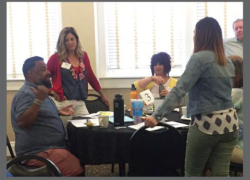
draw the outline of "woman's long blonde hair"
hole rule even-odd
[[[77,45],[75,51],[75,55],[80,59],[82,59],[84,54],[83,53],[82,46],[80,42],[79,38],[76,31],[73,27],[66,27],[62,29],[59,35],[57,43],[57,51],[59,58],[60,61],[66,60],[68,56],[67,51],[65,44],[65,40],[66,36],[70,33],[75,36],[77,43]]]

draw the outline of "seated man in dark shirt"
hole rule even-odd
[[[25,83],[13,98],[11,109],[11,121],[13,129],[15,133],[15,149],[17,156],[28,154],[36,154],[51,160],[51,161],[55,163],[60,170],[63,176],[78,176],[84,174],[84,168],[80,166],[79,160],[65,148],[65,131],[61,120],[58,114],[66,115],[70,115],[74,112],[70,106],[65,107],[58,111],[53,101],[48,96],[50,86],[51,88],[50,79],[50,74],[42,57],[35,56],[27,59],[23,65],[23,72],[25,79]],[[44,165],[40,162],[32,159],[27,165],[40,166]]]

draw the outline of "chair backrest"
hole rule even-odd
[[[230,171],[234,172],[234,174],[236,177],[238,172],[244,173],[243,172],[243,164],[232,163],[231,161],[230,166]]]
[[[109,107],[102,101],[100,96],[95,94],[88,94],[88,99],[85,100],[85,103],[88,110],[90,114],[93,113],[95,113],[99,111],[109,111]]]
[[[12,159],[16,157],[15,156],[11,146],[10,142],[8,138],[8,135],[7,137],[7,146],[10,153]]]
[[[24,156],[19,156],[13,159],[7,163],[7,169],[14,177],[17,176],[34,176],[32,177],[39,176],[62,176],[60,171],[56,165],[51,161],[48,159],[44,158],[40,156],[34,155],[22,155]],[[28,160],[30,160],[31,159],[35,159],[44,163],[45,165],[46,166],[39,167],[22,165],[21,162]]]
[[[130,143],[130,151],[131,157],[130,170],[129,174],[132,176],[178,176],[182,175],[177,172],[176,169],[184,169],[184,157],[183,138],[181,134],[178,130],[171,126],[163,123],[158,123],[158,126],[164,126],[166,129],[155,131],[147,131],[145,126],[139,129],[131,136]]]

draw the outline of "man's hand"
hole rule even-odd
[[[145,126],[153,128],[154,127],[158,124],[158,123],[155,118],[151,116],[147,116],[147,117],[140,118],[143,119],[141,120],[145,122]]]
[[[165,88],[165,90],[162,90],[160,94],[160,96],[167,96],[169,92],[169,90],[168,92]]]
[[[59,110],[59,114],[61,115],[68,116],[72,115],[75,111],[72,109],[73,105],[69,105]]]
[[[49,93],[49,89],[42,85],[38,85],[36,90],[34,87],[30,87],[30,88],[33,92],[35,94],[35,98],[40,101],[42,102],[47,98]]]

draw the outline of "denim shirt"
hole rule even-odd
[[[178,107],[180,103],[183,96],[188,92],[189,98],[187,109],[187,116],[192,116],[198,114],[204,114],[233,107],[231,95],[233,79],[235,75],[235,69],[232,63],[228,57],[226,66],[221,66],[216,62],[215,53],[211,51],[206,50],[206,51],[197,52],[191,56],[189,61],[187,64],[186,69],[178,81],[176,85],[165,98],[162,104],[158,108],[152,115],[158,122],[167,114],[171,112],[174,108]]]
[[[25,80],[25,83],[13,98],[11,108],[11,121],[13,129],[15,133],[15,150],[17,155],[32,154],[36,154],[45,150],[55,148],[65,148],[65,131],[57,109],[53,101],[48,97],[44,101],[41,105],[36,119],[29,128],[23,129],[20,128],[17,123],[17,120],[19,116],[32,106],[33,102],[34,102],[35,96],[33,92],[30,88],[31,87],[37,88],[37,86]]]

